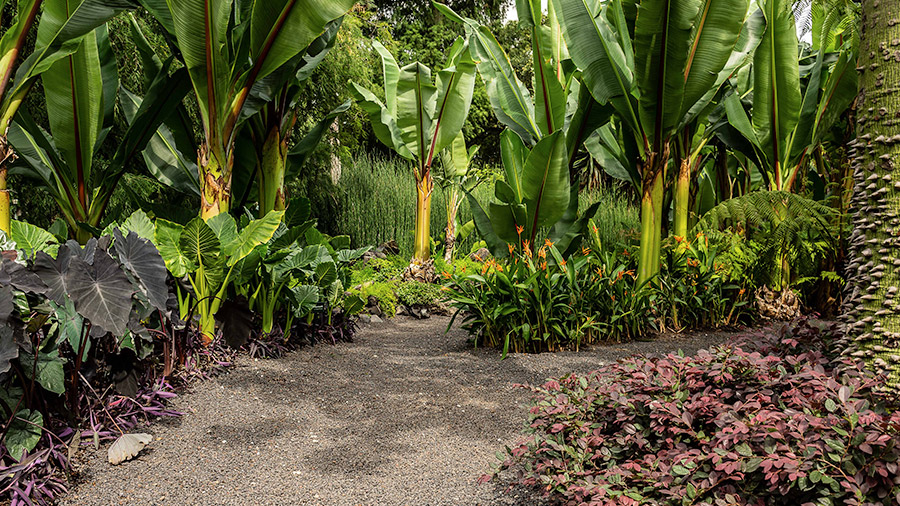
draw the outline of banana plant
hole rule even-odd
[[[516,74],[508,57],[490,30],[473,19],[462,17],[445,5],[436,3],[435,7],[448,18],[463,25],[495,115],[508,129],[503,135],[501,149],[506,181],[496,182],[495,193],[499,201],[489,204],[487,211],[473,199],[469,199],[475,218],[475,225],[494,255],[508,255],[508,244],[533,245],[540,228],[554,227],[553,238],[573,237],[576,231],[572,226],[586,222],[577,220],[578,186],[569,183],[580,178],[575,169],[576,157],[584,142],[596,129],[608,121],[613,108],[603,106],[592,97],[569,61],[569,51],[563,41],[556,8],[551,4],[545,17],[540,1],[524,0],[516,4],[520,25],[531,31],[535,91],[533,96]],[[522,185],[526,178],[535,184]]]
[[[438,72],[433,81],[431,69],[417,62],[401,67],[387,49],[375,40],[374,46],[381,56],[383,68],[385,97],[384,103],[373,92],[353,82],[351,91],[370,119],[377,138],[404,158],[415,162],[413,173],[417,190],[414,252],[408,272],[414,273],[430,264],[431,244],[430,227],[431,199],[434,186],[432,167],[435,157],[452,144],[464,125],[471,104],[475,81],[475,65],[470,56],[468,45],[459,37],[451,48],[445,69]]]
[[[752,159],[758,167],[768,189],[778,191],[797,191],[798,178],[814,156],[816,147],[821,144],[839,117],[847,110],[857,95],[856,49],[853,36],[848,36],[841,46],[828,45],[836,39],[829,33],[822,33],[805,89],[801,91],[799,44],[790,2],[786,0],[768,0],[763,4],[766,21],[765,33],[753,60],[754,81],[753,86],[752,115],[748,116],[740,96],[735,92],[724,100],[730,130],[722,135],[723,140]],[[834,63],[827,62],[830,49],[838,54]]]
[[[260,217],[272,210],[284,210],[288,202],[285,189],[285,181],[293,179],[302,168],[310,154],[314,150],[337,117],[351,107],[348,100],[330,112],[318,122],[291,148],[289,144],[300,116],[296,105],[307,80],[333,47],[343,18],[339,18],[327,25],[323,34],[316,39],[300,54],[277,71],[253,87],[240,119],[244,126],[241,131],[239,140],[255,157],[246,157],[247,165],[236,170],[236,187],[246,188],[240,201],[245,202],[252,189],[255,175]],[[267,97],[277,97],[268,101]]]
[[[156,219],[154,239],[168,270],[174,277],[187,279],[193,292],[193,296],[179,292],[178,296],[182,308],[188,305],[194,306],[199,316],[199,328],[205,344],[209,344],[215,336],[216,324],[215,317],[223,303],[239,262],[252,253],[256,247],[270,240],[281,223],[285,211],[272,211],[262,218],[250,221],[239,232],[236,220],[229,213],[221,213],[207,221],[198,216],[183,226],[163,219]],[[182,318],[191,312],[182,310]],[[184,300],[190,300],[192,304],[185,304]]]
[[[447,195],[446,204],[446,210],[447,222],[445,230],[445,237],[444,260],[448,263],[452,261],[458,234],[457,217],[462,200],[463,192],[471,192],[481,182],[474,170],[473,160],[479,149],[479,145],[467,149],[463,133],[461,131],[448,148],[442,152],[440,165],[434,173],[434,181],[443,188]],[[466,224],[469,228],[475,225]]]
[[[9,128],[25,97],[39,76],[56,62],[75,52],[81,45],[81,40],[88,34],[124,9],[134,6],[126,0],[88,0],[64,2],[60,0],[18,0],[14,12],[15,16],[0,39],[0,230],[10,233],[10,199],[7,178],[10,169],[17,156],[8,140]],[[30,32],[43,6],[44,10],[42,25],[46,27],[38,38],[33,53],[20,62]]]
[[[712,97],[711,90],[716,89],[734,72],[732,56],[748,14],[748,0],[642,0],[637,7],[637,14],[633,21],[627,18],[622,0],[550,0],[557,16],[573,62],[582,71],[582,80],[598,103],[611,105],[619,117],[618,123],[629,138],[625,143],[635,147],[637,159],[632,162],[637,168],[641,184],[641,243],[637,283],[645,283],[659,271],[664,192],[665,170],[670,160],[671,142],[678,131],[704,109]]]
[[[9,132],[10,143],[19,155],[12,171],[39,180],[55,200],[73,235],[82,244],[96,232],[112,194],[133,156],[141,151],[173,106],[181,101],[190,88],[184,72],[177,72],[170,78],[165,69],[150,86],[146,102],[136,111],[131,125],[125,133],[109,163],[98,163],[97,154],[113,125],[118,79],[115,58],[110,47],[107,27],[105,23],[84,36],[75,51],[49,66],[41,75],[50,129],[49,133],[39,127],[25,110],[20,110]],[[58,32],[60,23],[65,21],[65,4],[56,0],[45,0],[45,11],[38,28],[38,42],[42,43]]]
[[[249,2],[235,2],[231,0],[141,0],[174,39],[188,72],[200,110],[203,138],[197,151],[197,163],[200,186],[200,216],[207,219],[229,210],[232,196],[232,176],[235,165],[235,142],[238,137],[245,106],[254,100],[273,101],[279,98],[258,93],[254,95],[254,87],[260,86],[286,68],[296,68],[297,58],[302,56],[308,47],[325,32],[330,23],[342,17],[354,4],[354,0],[260,0]]]
[[[49,133],[40,128],[25,110],[20,111],[9,133],[9,140],[19,156],[12,173],[20,173],[39,180],[55,200],[73,235],[82,244],[96,232],[112,194],[133,156],[141,151],[174,104],[178,104],[190,88],[184,72],[176,72],[171,78],[164,70],[149,88],[147,101],[134,113],[134,118],[109,163],[98,163],[97,154],[113,125],[115,101],[118,79],[114,55],[110,46],[106,24],[83,37],[76,51],[49,66],[41,75],[50,128]],[[58,31],[59,18],[52,14],[64,14],[64,5],[54,0],[47,0],[38,31],[38,40],[42,41]]]

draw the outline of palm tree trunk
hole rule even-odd
[[[871,369],[888,375],[888,385],[894,389],[900,386],[900,314],[897,296],[900,285],[900,272],[896,266],[900,261],[900,242],[894,232],[900,204],[900,194],[894,185],[900,180],[900,124],[893,118],[900,113],[900,90],[895,86],[900,79],[900,53],[896,44],[900,37],[900,25],[894,20],[900,9],[900,0],[862,0],[862,9],[860,53],[858,63],[861,74],[859,82],[860,91],[857,112],[857,140],[851,144],[851,154],[854,158],[854,179],[856,183],[852,206],[854,230],[850,240],[850,263],[847,270],[849,277],[842,318],[847,325],[842,350],[845,354],[866,360]]]

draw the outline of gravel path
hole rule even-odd
[[[513,384],[538,382],[573,371],[587,372],[616,359],[638,353],[659,353],[683,349],[688,353],[726,340],[726,333],[698,333],[687,337],[665,336],[654,341],[599,347],[577,353],[513,355],[501,362],[497,350],[471,350],[465,332],[456,328],[444,335],[449,318],[437,317],[422,321],[399,318],[384,323],[365,325],[353,343],[309,347],[275,360],[252,360],[243,355],[229,373],[199,384],[173,404],[188,415],[149,427],[156,440],[136,460],[112,467],[105,462],[106,449],[86,451],[79,482],[61,503],[67,505],[286,505],[370,506],[521,505],[541,503],[519,489],[507,494],[497,485],[477,485],[475,480],[495,462],[495,452],[516,441],[526,419],[529,393]]]

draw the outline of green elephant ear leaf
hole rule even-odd
[[[25,409],[17,411],[15,418],[12,421],[3,442],[12,457],[17,461],[21,461],[25,452],[33,450],[39,442],[42,436],[43,418],[42,414],[38,411]]]
[[[196,265],[201,278],[208,288],[219,287],[224,277],[223,268],[222,247],[215,233],[203,219],[195,216],[184,228],[179,240],[179,248],[181,252],[192,264]]]
[[[190,272],[193,272],[197,267],[196,263],[182,252],[180,245],[180,241],[184,228],[182,225],[159,218],[156,221],[156,228],[154,236],[154,242],[169,271],[176,278],[181,278]]]
[[[124,232],[122,233],[133,232],[143,239],[153,240],[155,231],[153,223],[143,210],[138,209],[122,223],[120,227]]]
[[[237,239],[231,246],[231,250],[226,250],[226,254],[229,258],[228,262],[229,266],[233,265],[238,261],[249,254],[257,246],[267,242],[271,239],[281,223],[285,211],[271,211],[262,218],[251,221],[240,233]]]
[[[305,316],[314,309],[320,298],[320,292],[318,287],[313,285],[298,285],[290,289],[290,295],[293,312],[296,318],[301,318]]]
[[[237,244],[238,234],[237,224],[234,218],[228,213],[221,213],[207,220],[207,225],[211,228],[216,235],[226,255],[229,256],[233,251]]]
[[[323,287],[327,287],[333,283],[337,278],[337,271],[336,264],[332,261],[319,263],[316,267],[317,286]]]
[[[10,225],[10,239],[16,243],[16,248],[24,252],[28,258],[34,258],[38,252],[45,252],[55,257],[58,249],[57,241],[54,235],[34,225],[19,221],[13,220]]]
[[[34,355],[27,353],[20,354],[19,359],[25,374],[29,379],[33,379],[45,389],[50,392],[61,395],[65,393],[65,382],[64,363],[62,358],[60,358],[58,350],[54,350],[49,353],[39,353],[36,365],[34,362]]]

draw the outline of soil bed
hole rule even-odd
[[[496,462],[495,452],[519,439],[527,414],[528,392],[514,384],[542,382],[546,378],[573,372],[583,373],[631,354],[667,353],[681,349],[688,353],[726,341],[733,333],[711,332],[661,336],[653,341],[594,347],[578,352],[532,355],[514,354],[501,362],[497,350],[471,349],[466,332],[455,328],[445,335],[448,317],[415,320],[399,317],[384,323],[364,325],[354,343],[309,347],[275,360],[252,360],[243,355],[230,372],[200,384],[176,400],[173,407],[187,413],[183,418],[152,425],[148,430],[156,439],[136,460],[112,467],[105,462],[106,448],[84,452],[79,482],[61,502],[67,505],[325,505],[329,506],[374,505],[516,505],[543,504],[518,488],[507,494],[501,486],[476,484],[476,480]]]

